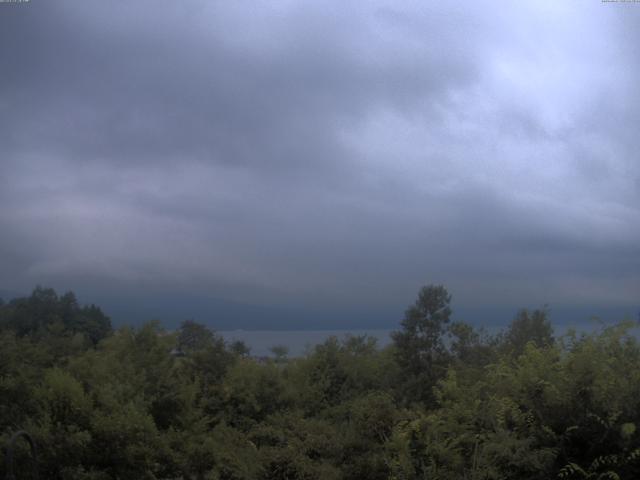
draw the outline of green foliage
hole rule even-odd
[[[588,334],[572,333],[556,340],[546,311],[520,312],[504,333],[492,337],[461,322],[450,322],[450,296],[444,287],[423,287],[415,305],[409,308],[391,346],[381,350],[371,336],[330,338],[303,357],[290,357],[278,349],[276,359],[252,359],[245,344],[227,344],[220,336],[203,325],[187,320],[176,333],[165,332],[157,322],[112,331],[107,319],[97,307],[81,307],[73,294],[57,295],[52,289],[36,288],[31,296],[0,304],[0,442],[4,444],[12,432],[24,428],[34,435],[40,450],[40,478],[80,480],[137,479],[195,480],[400,479],[631,479],[640,477],[640,350],[633,322],[623,323]],[[29,456],[21,445],[16,460],[24,468]]]
[[[104,315],[100,308],[94,305],[80,307],[73,292],[69,292],[59,297],[53,289],[36,287],[29,297],[15,299],[6,304],[0,306],[0,328],[12,330],[20,337],[29,336],[37,338],[46,337],[50,333],[71,336],[79,334],[95,345],[102,339],[109,335],[111,328],[110,319]]]
[[[276,345],[272,347],[271,346],[270,350],[273,354],[275,358],[276,363],[282,363],[286,362],[289,351],[288,347],[287,347],[283,345]]]
[[[192,320],[186,320],[181,323],[178,336],[177,347],[180,351],[187,353],[204,350],[213,346],[216,339],[213,332],[204,325]]]
[[[392,334],[395,347],[396,360],[402,369],[405,377],[404,386],[406,401],[415,398],[427,402],[432,400],[432,388],[445,373],[448,361],[448,357],[444,342],[444,337],[451,313],[450,304],[451,296],[443,286],[426,286],[421,289],[415,304],[409,307],[401,324],[402,330]]]
[[[536,310],[531,313],[527,310],[523,308],[517,315],[508,328],[504,336],[504,347],[508,353],[516,356],[522,354],[527,344],[531,342],[536,346],[541,348],[550,346],[554,344],[553,329],[549,320],[547,309]]]
[[[340,471],[331,464],[331,460],[340,455],[339,445],[336,441],[337,433],[335,426],[318,419],[308,419],[298,413],[275,414],[252,430],[250,438],[258,449],[262,466],[259,478],[266,480],[305,479],[335,479],[340,478]]]
[[[250,348],[246,344],[246,343],[240,340],[234,340],[229,347],[231,352],[235,355],[239,357],[243,357],[244,358],[250,356]]]
[[[224,411],[224,418],[232,425],[247,431],[253,425],[262,421],[270,415],[287,408],[292,402],[286,387],[285,381],[279,369],[274,364],[259,365],[250,360],[241,360],[230,369],[225,380],[223,393]]]

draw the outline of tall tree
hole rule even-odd
[[[443,338],[450,320],[451,311],[450,306],[451,296],[443,285],[430,285],[422,288],[415,303],[406,310],[404,319],[401,323],[402,330],[391,334],[396,350],[396,359],[405,374],[407,400],[417,400],[428,401],[432,399],[432,389],[438,379],[442,377],[445,371],[448,357]]]
[[[506,351],[514,355],[518,355],[522,354],[527,343],[532,342],[539,348],[551,346],[554,342],[553,329],[548,317],[548,311],[545,309],[538,309],[531,312],[523,308],[516,316],[508,328],[504,337],[504,347]]]
[[[181,323],[179,330],[178,346],[182,351],[187,352],[202,350],[212,346],[214,342],[214,333],[209,328],[204,325],[192,320],[186,320]]]

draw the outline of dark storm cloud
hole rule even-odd
[[[530,302],[634,304],[640,289],[640,177],[635,130],[640,114],[634,82],[640,67],[633,40],[640,9],[620,9],[608,4],[578,5],[538,2],[499,6],[488,2],[327,4],[231,2],[38,2],[0,9],[0,182],[1,260],[0,287],[25,289],[38,282],[97,291],[188,291],[255,303],[344,306],[365,302],[383,308],[407,303],[421,283],[445,282],[462,303],[483,305]]]
[[[48,152],[83,161],[103,160],[128,164],[173,162],[194,160],[246,165],[267,170],[342,164],[348,155],[336,135],[377,106],[411,108],[416,99],[427,98],[469,78],[471,66],[463,58],[451,60],[435,46],[410,54],[392,46],[381,63],[365,45],[358,45],[348,18],[334,19],[323,12],[289,12],[291,25],[271,26],[267,20],[256,27],[241,25],[223,27],[225,16],[220,8],[205,8],[212,21],[200,22],[190,10],[172,5],[161,9],[147,2],[118,8],[106,7],[98,2],[80,6],[68,2],[61,5],[37,5],[28,12],[7,12],[18,19],[4,30],[3,45],[7,52],[9,76],[2,87],[12,94],[6,108],[11,117],[13,131],[5,142],[20,150],[33,148],[33,136],[38,135]],[[241,40],[251,28],[260,30],[270,45]],[[140,11],[148,14],[135,23],[126,16],[140,17]],[[241,17],[226,21],[244,21]]]

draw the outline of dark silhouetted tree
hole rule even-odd
[[[250,354],[250,347],[246,345],[245,341],[239,340],[235,340],[230,344],[229,349],[232,353],[240,357],[248,357]]]
[[[286,361],[289,353],[289,348],[283,345],[276,345],[272,347],[271,346],[270,351],[273,353],[275,360],[276,363],[282,363]]]
[[[392,334],[392,338],[396,348],[396,359],[405,375],[405,392],[406,400],[430,401],[432,397],[432,389],[438,379],[442,378],[446,369],[448,355],[443,339],[451,313],[450,304],[451,296],[444,286],[429,285],[422,288],[415,303],[406,310],[404,319],[401,323],[402,330]]]
[[[532,342],[539,348],[551,346],[554,342],[553,329],[548,318],[548,311],[545,309],[537,309],[530,313],[527,309],[522,309],[516,316],[509,326],[504,337],[504,347],[506,351],[514,355],[518,355],[522,354],[527,343]]]
[[[185,352],[190,352],[202,350],[212,346],[214,339],[214,333],[204,325],[192,320],[186,320],[181,323],[179,330],[178,343],[179,349]]]

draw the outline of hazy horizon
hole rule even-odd
[[[336,331],[351,332],[361,330],[392,330],[398,329],[408,304],[395,309],[368,311],[364,308],[339,311],[298,309],[282,307],[269,307],[222,301],[218,299],[191,297],[177,302],[169,296],[144,298],[129,296],[127,302],[120,298],[88,297],[77,295],[81,305],[96,304],[109,316],[116,328],[127,325],[137,326],[152,320],[158,320],[164,328],[175,329],[185,320],[193,320],[203,324],[214,330],[231,332],[236,330],[253,331]],[[496,330],[506,327],[521,309],[546,309],[552,324],[558,328],[589,325],[595,318],[605,323],[615,323],[626,319],[639,320],[640,310],[631,307],[563,306],[526,304],[517,306],[507,305],[488,307],[458,307],[454,299],[452,305],[452,321],[464,321],[474,326]],[[17,293],[0,290],[0,299],[8,301],[14,298],[29,296],[28,292]],[[58,291],[59,296],[66,291]]]

